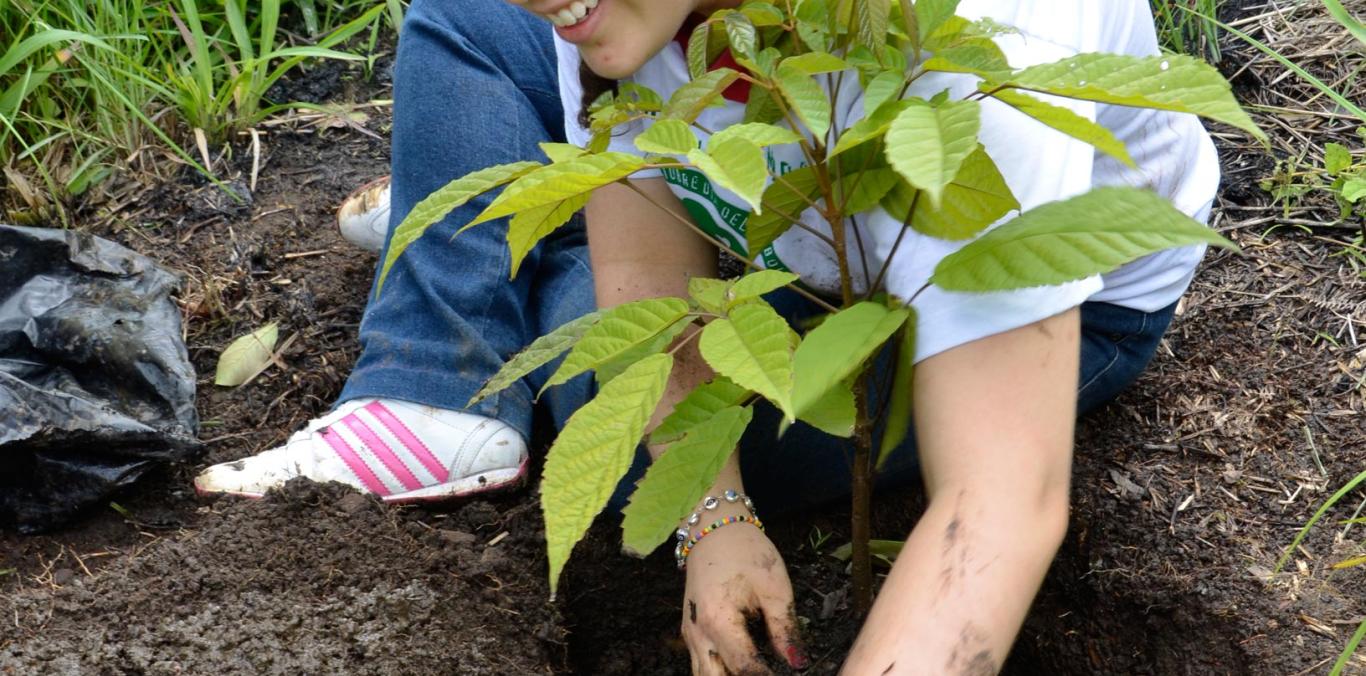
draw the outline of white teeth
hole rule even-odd
[[[544,14],[543,17],[558,27],[567,27],[575,25],[581,21],[594,9],[598,6],[600,0],[576,0],[567,7],[553,14]]]

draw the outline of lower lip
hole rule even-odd
[[[608,0],[600,0],[598,5],[580,22],[568,27],[556,27],[554,31],[564,40],[572,44],[581,44],[590,38]]]

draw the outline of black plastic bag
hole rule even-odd
[[[0,524],[33,533],[60,524],[78,511],[137,479],[158,462],[181,459],[196,449],[195,376],[182,339],[180,312],[170,297],[179,280],[148,258],[106,240],[72,231],[0,225]]]

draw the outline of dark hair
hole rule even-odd
[[[586,63],[581,61],[579,71],[580,84],[583,92],[578,120],[579,124],[586,129],[591,126],[590,106],[603,94],[610,91],[614,93],[618,91],[618,83],[614,80],[602,77],[591,70]]]

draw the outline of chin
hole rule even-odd
[[[612,55],[608,56],[604,54],[580,51],[581,57],[590,69],[599,76],[611,80],[620,80],[634,75],[643,65],[647,58],[623,58],[619,55]]]

